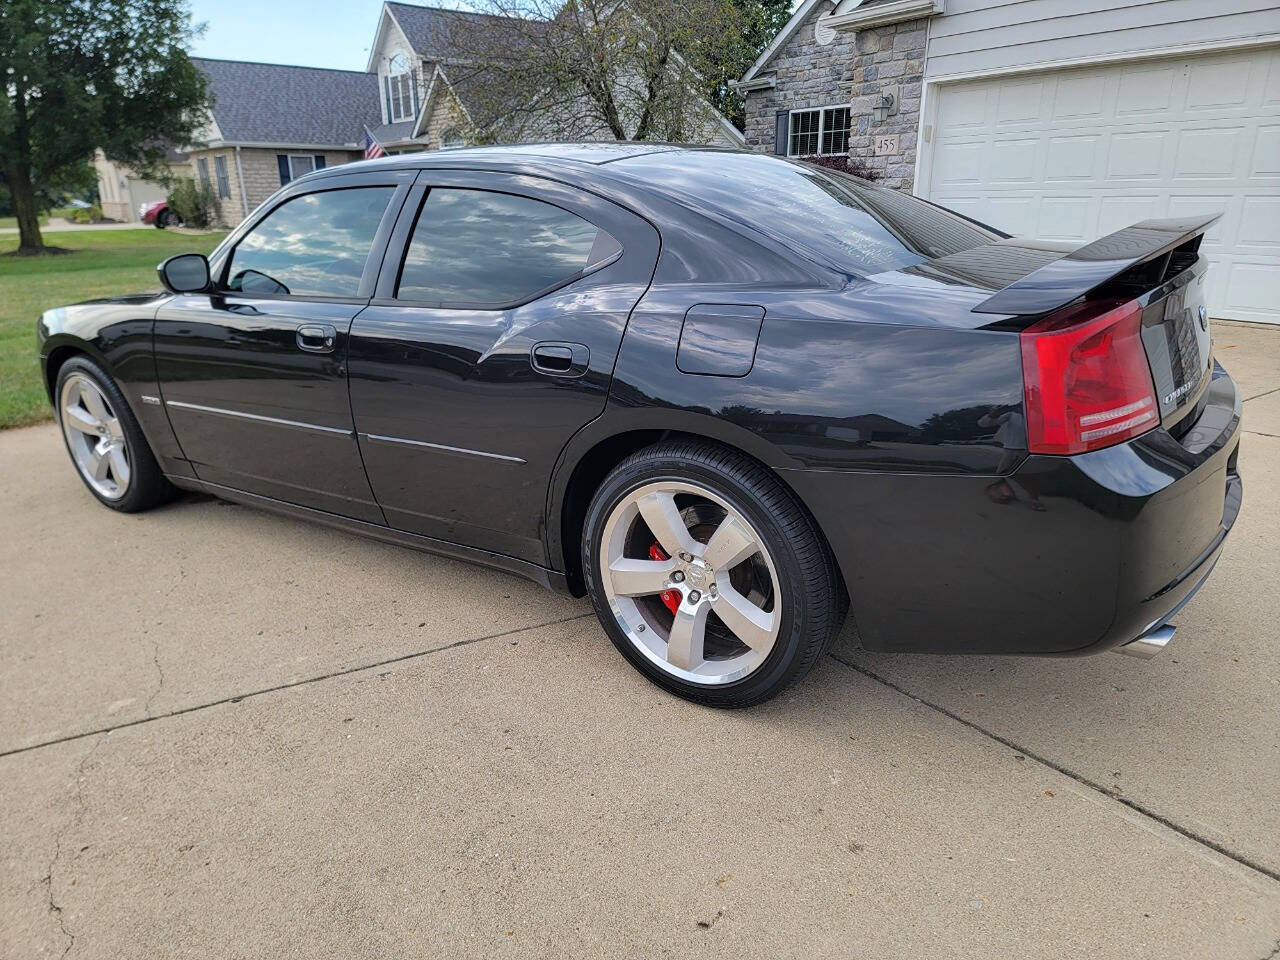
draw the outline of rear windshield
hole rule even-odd
[[[841,173],[763,155],[726,153],[714,155],[714,169],[696,161],[663,173],[663,187],[686,196],[697,205],[711,205],[718,212],[791,246],[801,248],[815,259],[838,270],[864,276],[898,269],[1000,240],[1002,235],[913,197]],[[650,158],[639,157],[619,162],[622,167],[636,170]],[[659,155],[665,164],[672,164],[671,154]]]

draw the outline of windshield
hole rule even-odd
[[[675,160],[670,153],[622,160],[618,165],[634,171],[651,164],[664,189],[687,196],[696,206],[710,205],[718,212],[793,247],[799,247],[815,259],[838,270],[864,276],[894,270],[993,242],[1002,236],[957,215],[909,196],[842,173],[764,155],[728,153],[711,155],[692,152]]]

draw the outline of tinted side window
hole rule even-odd
[[[441,188],[431,190],[423,205],[403,265],[397,295],[402,299],[436,303],[497,305],[520,301],[571,279],[590,265],[606,259],[621,249],[613,238],[584,220],[556,206],[529,198],[477,190]]]
[[[293,198],[274,210],[239,242],[231,258],[227,286],[229,290],[251,293],[278,293],[308,296],[355,296],[379,225],[395,187],[366,187],[314,193]]]

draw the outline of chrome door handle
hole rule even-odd
[[[332,353],[335,347],[337,332],[335,326],[324,324],[305,324],[297,328],[296,335],[296,343],[300,350],[317,353]]]

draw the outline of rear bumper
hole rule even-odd
[[[910,652],[1076,655],[1106,650],[1131,642],[1168,622],[1208,579],[1241,507],[1242,484],[1236,468],[1240,429],[1240,400],[1234,381],[1216,364],[1204,409],[1192,429],[1178,440],[1161,428],[1125,444],[1073,457],[1030,456],[1007,478],[795,471],[787,475],[828,535],[845,577],[860,638],[867,649]]]

